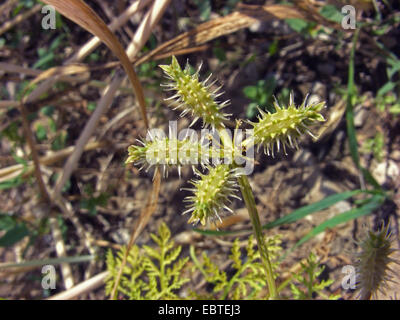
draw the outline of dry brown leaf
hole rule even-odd
[[[40,73],[36,78],[32,80],[24,90],[23,93],[23,103],[26,103],[25,98],[26,100],[25,94],[32,86],[52,76],[63,76],[82,73],[86,73],[89,72],[89,68],[87,66],[78,64],[71,64],[73,65],[60,66],[51,68]]]
[[[180,51],[185,53],[184,49],[196,47],[221,36],[236,32],[241,29],[246,28],[259,21],[268,21],[276,19],[298,18],[316,22],[325,25],[332,27],[337,27],[336,25],[326,20],[320,15],[315,7],[311,6],[306,6],[302,3],[298,3],[300,7],[283,5],[266,5],[262,6],[256,5],[238,5],[236,11],[224,17],[214,19],[200,25],[194,29],[179,35],[159,46],[135,62],[135,66],[153,59],[163,57],[167,57]]]
[[[102,19],[82,0],[71,0],[67,1],[61,0],[44,0],[44,2],[55,7],[57,11],[79,25],[83,28],[99,38],[118,57],[125,70],[126,71],[131,82],[136,96],[138,100],[145,126],[148,127],[148,123],[146,109],[146,104],[142,87],[124,49],[121,44]]]

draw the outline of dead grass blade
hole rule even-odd
[[[12,100],[2,100],[4,101],[0,101],[0,109],[12,107],[18,107],[19,103],[18,101]]]
[[[46,300],[69,300],[74,299],[80,295],[84,293],[89,292],[103,285],[104,281],[108,275],[108,271],[103,271],[105,272],[100,273],[93,277],[83,282],[82,282],[68,290],[52,296]]]
[[[33,171],[33,164],[30,160],[25,168],[24,165],[20,164],[13,165],[5,168],[0,169],[0,182],[2,182],[14,178],[22,173],[23,170],[25,169],[24,173],[22,174],[22,178],[28,177]],[[74,145],[61,150],[42,157],[39,160],[40,164],[47,166],[51,165],[71,155],[74,149]],[[88,151],[107,146],[106,142],[99,141],[89,142],[89,143],[84,146],[84,151]]]
[[[194,29],[184,33],[166,42],[139,59],[135,64],[136,65],[155,59],[167,57],[178,52],[188,48],[192,48],[200,46],[214,39],[237,31],[241,29],[246,28],[259,21],[268,21],[276,19],[298,18],[316,22],[332,27],[336,27],[336,25],[326,20],[320,15],[315,7],[307,6],[304,5],[300,7],[283,5],[266,5],[262,6],[256,5],[247,5],[239,4],[236,11],[224,17],[214,19],[200,25]]]
[[[26,99],[25,95],[28,90],[33,86],[41,81],[53,76],[58,78],[74,74],[89,73],[89,69],[87,66],[79,64],[70,64],[72,65],[60,66],[51,68],[42,72],[26,86],[26,87],[23,92],[23,97],[24,97],[22,101],[25,105]],[[89,77],[85,77],[83,78],[87,78]]]
[[[40,11],[41,7],[43,7],[39,4],[37,4],[27,11],[23,12],[18,15],[13,19],[6,22],[0,27],[0,35],[4,33],[15,26],[19,23],[27,19],[31,16],[39,11]]]
[[[69,158],[64,166],[63,173],[58,180],[53,192],[53,197],[57,198],[64,184],[70,176],[77,163],[85,145],[90,137],[101,115],[110,104],[116,91],[117,91],[122,81],[122,77],[118,73],[111,82],[111,83],[104,92],[94,112],[85,127],[77,142],[76,147],[73,153]],[[131,42],[135,43],[129,48],[135,48],[135,50],[131,50],[131,54],[140,49],[139,45],[145,42],[150,34],[152,29],[162,15],[169,2],[168,0],[157,0],[149,10],[147,13],[140,26],[137,30],[134,38]]]
[[[137,0],[132,3],[124,12],[113,20],[108,26],[111,31],[115,31],[127,22],[131,18],[133,14],[139,11],[149,4],[153,0]],[[101,42],[98,37],[93,37],[84,45],[70,58],[66,62],[66,64],[73,63],[81,61],[91,53]]]
[[[39,188],[42,200],[49,204],[51,203],[50,197],[45,184],[43,180],[40,168],[40,165],[38,153],[36,149],[35,137],[31,129],[30,124],[28,118],[28,114],[25,107],[22,102],[19,107],[21,114],[22,123],[25,137],[29,146],[31,150],[31,154],[34,166],[34,171]]]
[[[76,143],[73,153],[69,157],[67,161],[64,166],[62,175],[58,179],[54,188],[52,194],[53,200],[58,198],[65,183],[69,178],[72,172],[75,168],[82,153],[84,148],[96,127],[99,120],[104,111],[111,103],[114,97],[116,91],[120,85],[122,81],[112,81],[110,85],[106,87],[101,100],[92,114],[89,120],[86,124]],[[115,79],[122,79],[122,77],[118,72]]]
[[[2,12],[13,6],[17,1],[18,3],[18,0],[7,0],[2,4],[0,6],[0,12]]]
[[[129,58],[133,60],[133,58],[137,55],[139,51],[144,45],[147,40],[150,36],[154,25],[156,25],[168,6],[171,0],[155,0],[155,1],[142,21],[140,25],[137,29],[133,38],[126,51]]]
[[[7,72],[14,73],[23,74],[31,76],[37,76],[43,71],[34,69],[22,67],[20,66],[8,63],[0,62],[0,70]]]
[[[99,38],[119,59],[122,65],[127,73],[132,85],[139,104],[143,120],[145,124],[148,128],[148,123],[146,109],[146,104],[142,87],[125,51],[121,44],[101,18],[82,0],[71,0],[67,1],[61,0],[44,0],[44,2],[54,6],[58,12],[65,16],[79,25],[83,28]]]

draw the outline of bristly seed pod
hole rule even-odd
[[[209,222],[213,222],[217,219],[221,220],[220,215],[222,211],[226,210],[231,213],[233,213],[231,209],[226,204],[231,202],[230,197],[236,198],[240,200],[240,198],[234,194],[237,190],[237,186],[236,179],[240,173],[235,169],[231,169],[227,164],[220,164],[215,167],[208,167],[208,174],[203,174],[196,170],[195,172],[198,177],[199,175],[199,180],[192,180],[191,182],[195,188],[185,189],[194,192],[193,196],[186,197],[184,201],[190,203],[187,210],[182,214],[191,213],[191,216],[187,223],[197,223],[199,222],[204,225]]]
[[[179,177],[181,172],[181,167],[185,165],[190,165],[193,167],[199,164],[203,168],[210,163],[210,159],[218,158],[220,154],[219,152],[207,144],[204,144],[203,141],[198,142],[188,137],[182,140],[179,140],[175,138],[171,139],[163,137],[152,136],[149,131],[150,140],[144,141],[136,140],[143,146],[133,145],[127,148],[129,155],[125,163],[132,163],[143,166],[139,170],[143,169],[143,167],[147,166],[146,173],[151,167],[155,166],[162,167],[164,176],[168,174],[168,168],[174,166],[178,168]]]
[[[176,91],[176,94],[165,100],[171,100],[171,105],[175,107],[174,109],[181,109],[183,110],[181,114],[182,117],[190,112],[194,118],[194,119],[190,126],[191,126],[201,117],[203,121],[203,126],[210,126],[215,127],[224,126],[223,121],[228,120],[228,114],[221,112],[221,109],[227,106],[230,101],[226,101],[222,103],[214,100],[224,93],[218,93],[219,88],[210,93],[210,87],[215,83],[213,82],[208,84],[211,75],[205,80],[199,83],[199,68],[195,74],[191,75],[189,66],[188,64],[184,70],[182,70],[176,58],[173,55],[171,65],[160,65],[168,78],[174,82],[163,85],[169,89],[166,90],[172,90]]]
[[[315,138],[307,126],[318,121],[325,121],[324,117],[319,113],[326,103],[323,102],[306,106],[307,96],[301,106],[297,108],[294,103],[292,93],[289,104],[287,108],[279,106],[278,101],[274,101],[275,113],[271,113],[260,110],[259,122],[249,122],[253,127],[254,132],[251,138],[245,140],[242,144],[246,147],[253,143],[259,147],[263,145],[265,154],[274,156],[274,145],[279,152],[282,144],[283,149],[286,155],[286,147],[298,148],[298,140],[301,135],[306,133]]]
[[[360,289],[359,294],[359,299],[363,300],[367,300],[371,298],[376,298],[378,291],[384,293],[384,289],[388,289],[388,282],[393,280],[390,274],[394,272],[388,266],[391,262],[399,264],[399,261],[394,260],[389,256],[397,249],[393,249],[393,244],[391,239],[391,235],[389,231],[389,225],[376,232],[369,231],[365,239],[360,244],[361,250],[357,255],[357,259],[358,259],[356,267],[357,277],[357,287]]]

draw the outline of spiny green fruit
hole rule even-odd
[[[161,137],[153,136],[149,132],[150,140],[144,141],[136,140],[143,146],[135,145],[131,145],[128,149],[128,153],[129,155],[125,163],[132,163],[143,166],[138,170],[140,170],[147,165],[146,173],[152,166],[158,166],[163,168],[163,173],[168,175],[168,168],[172,166],[177,166],[179,175],[180,175],[182,166],[187,165],[192,165],[193,167],[198,164],[204,167],[209,164],[210,159],[218,158],[220,155],[219,151],[204,143],[195,141],[190,137],[180,140],[174,138],[170,139],[166,137]]]
[[[374,298],[379,291],[384,292],[382,291],[388,287],[388,282],[393,280],[390,274],[392,271],[388,265],[393,262],[398,264],[400,263],[389,256],[397,249],[393,249],[393,244],[391,238],[388,225],[376,232],[368,231],[367,235],[364,240],[360,243],[361,250],[357,255],[358,260],[356,269],[357,271],[357,285],[360,290],[359,293],[359,299],[364,300]]]
[[[195,172],[198,177],[199,175],[199,180],[192,180],[191,182],[195,188],[185,189],[194,192],[193,196],[186,197],[184,201],[190,203],[187,210],[182,214],[191,213],[191,217],[188,221],[188,223],[197,223],[199,222],[204,225],[209,222],[213,222],[217,219],[221,220],[220,215],[223,210],[226,210],[233,213],[226,203],[230,202],[229,197],[240,199],[239,197],[234,194],[237,190],[236,178],[237,178],[240,172],[235,169],[231,169],[229,165],[224,164],[220,164],[215,167],[208,167],[208,174],[203,174],[196,170]]]
[[[283,149],[286,155],[286,147],[298,148],[298,139],[302,134],[307,133],[315,138],[308,128],[309,125],[315,122],[325,121],[324,117],[319,113],[326,104],[323,102],[315,104],[306,105],[307,97],[303,102],[301,106],[297,108],[294,103],[292,94],[291,93],[289,104],[286,108],[280,106],[275,100],[274,105],[276,112],[272,113],[260,110],[260,115],[257,122],[253,122],[249,121],[253,128],[253,135],[242,143],[246,148],[252,144],[260,146],[262,145],[266,154],[274,156],[274,145],[279,152],[282,144]]]
[[[211,92],[210,88],[214,83],[207,84],[207,83],[211,77],[211,75],[205,80],[201,82],[199,80],[200,67],[195,74],[191,75],[190,72],[190,66],[187,64],[184,70],[182,70],[176,58],[173,55],[171,65],[160,65],[167,76],[173,82],[163,85],[168,88],[167,90],[175,90],[176,94],[165,100],[171,100],[174,107],[174,109],[181,109],[183,110],[181,114],[182,117],[190,112],[194,118],[192,125],[200,118],[202,118],[204,126],[208,126],[217,127],[224,126],[223,121],[228,120],[228,114],[221,112],[221,109],[227,106],[229,101],[221,103],[214,100],[223,93],[218,93],[219,88]]]

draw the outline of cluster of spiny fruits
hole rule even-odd
[[[164,86],[169,91],[173,91],[174,95],[167,99],[175,110],[180,108],[182,117],[190,113],[193,118],[192,126],[197,120],[202,119],[204,128],[210,128],[218,133],[225,148],[230,147],[234,156],[240,156],[242,152],[254,146],[263,147],[265,154],[273,156],[275,151],[283,150],[285,154],[288,147],[297,148],[299,138],[305,133],[313,136],[308,127],[313,123],[324,121],[320,111],[325,106],[325,102],[307,104],[307,97],[299,107],[295,106],[292,94],[288,106],[280,106],[278,102],[274,102],[275,112],[271,113],[260,110],[258,121],[254,122],[247,121],[251,127],[251,135],[244,139],[239,146],[233,141],[226,138],[225,124],[231,115],[223,112],[223,108],[229,105],[229,100],[221,103],[216,100],[221,95],[220,88],[212,89],[215,81],[210,82],[211,75],[203,81],[199,81],[199,74],[200,68],[192,75],[189,64],[182,70],[176,58],[172,57],[171,65],[160,65],[169,80]],[[232,210],[228,207],[232,197],[238,198],[236,179],[244,172],[236,162],[224,163],[225,154],[201,141],[196,141],[189,136],[181,140],[154,135],[149,132],[145,141],[139,141],[141,145],[133,145],[128,148],[129,156],[125,163],[134,163],[148,169],[154,166],[163,168],[167,173],[169,167],[177,167],[180,175],[181,166],[193,164],[200,164],[204,174],[193,167],[198,180],[191,181],[193,188],[189,189],[194,194],[184,199],[189,202],[187,210],[183,213],[192,213],[188,223],[200,223],[204,225],[220,218],[221,213]],[[211,156],[214,160],[212,166],[209,160]]]

